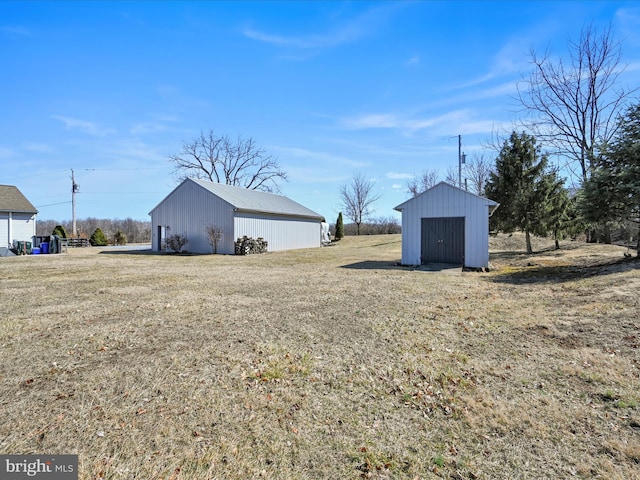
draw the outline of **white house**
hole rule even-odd
[[[14,241],[32,242],[32,238],[36,233],[36,220],[37,210],[23,194],[19,191],[17,187],[8,185],[0,185],[0,248],[10,248]]]
[[[150,212],[152,228],[152,250],[159,251],[163,249],[164,240],[175,234],[186,235],[188,242],[184,249],[194,253],[213,253],[207,233],[207,227],[213,225],[222,233],[217,252],[224,254],[233,254],[235,239],[245,236],[267,240],[269,251],[321,247],[321,223],[324,217],[284,196],[192,178],[188,178],[179,185]]]
[[[451,263],[473,268],[488,268],[489,258],[489,217],[498,206],[498,203],[443,182],[440,183],[394,208],[402,213],[402,263],[406,265],[419,265],[429,263]]]

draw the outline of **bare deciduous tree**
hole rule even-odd
[[[365,218],[369,216],[372,212],[371,208],[373,203],[380,198],[380,194],[374,192],[374,182],[365,178],[362,174],[355,174],[348,184],[342,186],[340,190],[340,194],[346,216],[356,224],[357,232],[358,236],[360,233],[360,226]]]
[[[218,135],[212,129],[207,133],[201,132],[200,136],[190,141],[185,141],[180,153],[170,156],[169,160],[175,165],[174,174],[179,181],[189,176],[220,183],[269,192],[278,190],[278,182],[288,179],[286,173],[281,169],[277,159],[267,153],[265,149],[258,146],[253,138],[238,137],[235,141],[226,135]]]
[[[214,254],[217,254],[218,246],[223,235],[223,231],[219,226],[218,228],[215,224],[211,224],[206,226],[206,231],[208,242],[211,246]]]
[[[458,168],[453,166],[454,165],[449,165],[446,172],[445,178],[445,182],[451,185],[460,187],[458,180]]]
[[[621,43],[615,39],[610,26],[600,31],[590,25],[584,27],[577,42],[569,41],[569,61],[554,60],[548,52],[541,55],[532,49],[530,54],[533,71],[519,86],[517,99],[524,108],[527,115],[523,123],[539,140],[554,148],[558,154],[566,158],[568,169],[582,181],[588,178],[594,166],[597,147],[611,139],[615,132],[617,117],[625,106],[628,98],[636,89],[625,89],[619,85],[620,76],[624,69],[621,63]]]
[[[493,162],[491,161],[482,154],[476,154],[463,166],[463,173],[470,191],[478,195],[484,195],[484,188],[490,174],[494,168]]]
[[[407,183],[407,188],[409,193],[414,197],[434,186],[435,186],[438,180],[439,175],[438,170],[435,169],[431,170],[425,170],[419,177],[414,175],[414,178]]]

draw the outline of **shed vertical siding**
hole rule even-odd
[[[9,247],[10,242],[9,235],[9,212],[0,212],[0,247]]]
[[[35,215],[27,213],[11,213],[11,233],[13,237],[10,241],[16,240],[23,241],[27,241],[31,242],[36,233],[36,219]]]
[[[489,260],[488,247],[489,225],[489,206],[495,204],[491,201],[456,188],[444,183],[440,183],[431,189],[401,205],[402,209],[402,263],[409,265],[419,265],[421,254],[421,218],[465,217],[465,266],[476,268],[487,267]]]
[[[34,214],[26,213],[0,212],[0,247],[11,247],[14,240],[31,242],[36,233],[36,217]]]
[[[224,232],[217,253],[226,254],[234,254],[234,241],[239,237],[246,236],[256,238],[261,237],[268,241],[268,251],[321,247],[321,217],[314,218],[305,214],[314,212],[296,204],[290,213],[286,208],[291,208],[291,201],[286,200],[285,212],[273,213],[260,213],[248,208],[243,209],[235,207],[233,202],[239,198],[241,205],[243,200],[242,193],[235,192],[231,195],[225,194],[219,196],[203,182],[185,180],[158,205],[150,212],[152,227],[151,249],[157,252],[160,248],[161,240],[176,234],[185,234],[189,240],[184,249],[196,253],[213,253],[206,232],[206,226],[214,224]],[[265,196],[265,208],[269,208],[269,203],[277,205],[280,200]],[[258,202],[256,207],[263,206]],[[297,214],[301,209],[303,214]]]
[[[206,233],[206,226],[214,224],[224,232],[217,250],[220,254],[234,254],[233,208],[227,203],[193,182],[185,182],[175,190],[159,205],[151,212],[152,222],[152,249],[158,251],[158,226],[162,227],[165,237],[177,234],[186,234],[188,239],[185,249],[191,252],[202,253],[208,253],[212,252]]]
[[[268,243],[268,251],[278,251],[292,249],[321,247],[321,226],[318,220],[304,219],[281,216],[244,213],[237,213],[235,217],[235,227],[236,237],[246,236],[256,238],[264,238]]]

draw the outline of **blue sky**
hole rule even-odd
[[[510,130],[518,116],[513,96],[518,83],[528,70],[529,49],[565,56],[568,39],[576,39],[586,22],[599,27],[610,24],[623,45],[623,63],[629,64],[621,80],[632,88],[640,85],[640,2],[552,2],[390,2],[342,1],[258,2],[141,2],[1,2],[0,7],[0,184],[16,185],[39,210],[39,219],[71,220],[71,168],[79,186],[76,217],[149,219],[148,212],[176,186],[168,156],[203,130],[251,138],[277,158],[290,179],[281,185],[282,193],[333,221],[341,209],[339,191],[358,172],[373,180],[380,199],[374,204],[376,217],[398,216],[392,208],[408,198],[407,181],[424,170],[438,169],[443,180],[448,167],[458,168],[458,134],[467,155],[496,155],[485,147],[493,132]]]

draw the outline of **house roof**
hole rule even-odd
[[[0,185],[0,211],[26,213],[38,214],[37,210],[29,201],[18,189],[17,187],[9,185]]]
[[[260,191],[192,178],[188,178],[183,182],[192,181],[233,206],[236,211],[240,212],[277,215],[283,215],[300,217],[321,220],[325,217],[284,196]]]
[[[393,210],[402,211],[408,203],[414,202],[417,198],[434,194],[437,190],[448,189],[456,190],[475,199],[480,202],[483,202],[486,206],[490,207],[490,214],[498,207],[499,203],[484,197],[475,194],[468,191],[444,182],[439,182],[439,183],[416,196],[407,200],[394,208]]]

